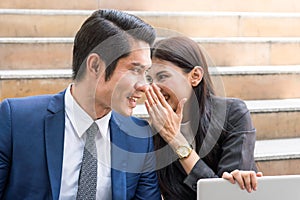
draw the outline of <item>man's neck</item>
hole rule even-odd
[[[71,87],[71,95],[72,95],[74,99],[85,112],[94,120],[95,120],[99,119],[108,114],[111,110],[111,108],[100,105],[101,104],[97,105],[95,97],[95,91],[90,87],[83,86],[82,84],[78,84],[74,83]],[[86,88],[90,88],[92,89],[87,90]]]

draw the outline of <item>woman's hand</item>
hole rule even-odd
[[[237,181],[241,189],[245,189],[246,188],[248,192],[251,192],[257,190],[257,177],[261,177],[263,176],[262,172],[248,171],[239,170],[235,170],[230,173],[226,172],[223,173],[222,178],[223,178],[230,181],[233,185]]]
[[[145,105],[147,109],[149,116],[149,120],[151,125],[172,148],[175,149],[179,146],[183,144],[187,144],[188,143],[185,138],[180,132],[180,128],[181,124],[183,108],[186,99],[181,100],[178,105],[176,111],[174,111],[165,99],[161,93],[159,88],[154,82],[145,93],[147,100],[145,101]]]

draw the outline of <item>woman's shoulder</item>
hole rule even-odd
[[[227,112],[247,112],[249,111],[246,104],[242,99],[230,97],[223,97],[213,96],[212,100],[213,98],[214,105],[221,107],[221,106],[225,108],[226,108]]]
[[[242,100],[238,98],[230,98],[218,97],[214,97],[214,101],[218,103],[215,104],[222,105],[226,105],[226,110],[224,129],[230,132],[239,132],[250,131],[254,130],[252,122],[250,113],[245,102]]]
[[[213,97],[214,111],[220,114],[218,114],[218,116],[222,115],[225,122],[225,127],[227,123],[232,125],[245,120],[250,122],[250,113],[245,102],[242,100],[238,98],[218,97]]]

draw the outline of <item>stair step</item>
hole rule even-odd
[[[237,12],[144,12],[140,13],[132,13],[137,15],[153,26],[158,29],[158,35],[181,34],[191,37],[267,37],[275,37],[279,35],[282,37],[295,37],[300,36],[300,28],[298,28],[300,23],[300,13],[281,13]]]
[[[279,99],[290,98],[300,98],[300,65],[295,65],[293,66],[246,66],[224,67],[211,67],[210,70],[217,94],[221,96],[235,97],[247,100]]]
[[[183,34],[192,37],[261,37],[263,36],[276,37],[279,32],[281,37],[295,37],[300,36],[300,13],[282,13],[242,12],[168,12],[140,11],[127,11],[138,16],[156,28],[159,36],[164,36],[168,34]],[[94,11],[90,10],[49,10],[9,9],[0,9],[0,21],[2,28],[0,31],[0,37],[72,37],[80,27],[81,23]]]
[[[71,68],[72,53],[73,43],[73,38],[60,38],[0,38],[0,59],[1,69],[40,69],[53,68],[62,69],[67,68]]]
[[[61,69],[59,70],[55,69],[53,70],[0,70],[0,101],[5,98],[9,98],[29,96],[37,95],[42,94],[52,94],[57,93],[61,91],[66,88],[71,81],[72,73],[71,69]]]
[[[282,139],[264,140],[260,140],[256,141],[255,150],[255,160],[258,161],[280,160],[285,159],[300,159],[300,138],[292,138],[288,139]]]
[[[300,99],[283,99],[279,100],[273,100],[251,101],[245,101],[250,109],[253,123],[257,130],[257,140],[267,139],[286,138],[300,137],[300,123],[299,125],[300,117]]]
[[[102,0],[100,3],[101,8],[110,8],[124,10],[132,10],[155,11],[244,11],[251,12],[255,11],[272,12],[300,12],[300,6],[299,1],[295,0],[263,0],[265,1],[257,0],[248,0],[244,1],[234,0],[211,0],[207,1],[191,0],[184,0],[186,1],[178,0],[163,0],[165,1],[156,0],[152,0],[150,4],[148,0],[131,0],[130,2],[125,0],[113,0],[115,1],[107,0]]]
[[[299,169],[300,161],[300,138],[291,138],[289,139],[284,139],[264,140],[260,140],[256,141],[255,150],[255,158],[259,171],[262,171],[266,175],[277,175],[296,174],[300,174],[300,167]]]
[[[300,86],[300,68],[299,64],[294,66],[249,66],[227,67],[210,67],[209,70],[212,76],[216,91],[219,96],[234,97],[246,100],[283,99],[290,98],[300,98],[300,90],[298,89]],[[3,86],[2,93],[2,98],[34,95],[30,93],[33,92],[36,94],[36,90],[31,85],[35,85],[35,87],[41,87],[53,79],[57,79],[57,81],[61,81],[61,85],[57,85],[52,91],[48,90],[42,93],[55,93],[59,90],[65,88],[66,84],[70,82],[72,73],[70,68],[68,69],[38,70],[0,70],[0,79],[3,85],[7,85],[7,90]],[[23,82],[22,87],[22,91],[26,91],[26,93],[17,93],[13,90],[8,89],[12,85],[15,87],[20,86],[20,82]],[[24,82],[26,78],[26,85]],[[287,84],[290,87],[286,87]]]
[[[226,66],[261,65],[296,65],[300,63],[300,58],[298,55],[300,51],[300,37],[269,37],[265,38],[257,37],[227,37],[223,38],[192,38],[197,42],[204,48],[210,57],[213,63],[217,66]]]
[[[298,55],[300,51],[300,37],[284,38],[286,37],[279,38],[235,37],[228,38],[192,38],[204,48],[210,57],[212,67],[213,66],[234,66],[253,65],[257,66],[262,65],[298,65],[300,62],[300,58]],[[1,69],[44,69],[50,66],[50,68],[68,68],[71,64],[71,60],[73,41],[73,37],[68,37],[64,38],[0,38],[0,51]]]
[[[20,9],[0,9],[0,22],[2,27],[0,32],[0,36],[5,37],[69,37],[73,37],[84,21],[93,11],[87,10],[42,10]]]
[[[255,11],[272,12],[299,12],[300,8],[299,1],[295,0],[256,0],[238,1],[240,0],[211,0],[207,1],[191,0],[185,0],[184,2],[181,0],[166,0],[162,1],[158,0],[154,0],[149,3],[149,0],[113,0],[115,1],[107,0],[84,0],[86,1],[76,0],[69,1],[67,0],[54,0],[50,1],[44,0],[28,0],[24,1],[16,0],[2,0],[0,3],[0,8],[9,8],[32,9],[89,9],[106,8],[124,10],[132,10],[155,11],[244,11],[251,12]]]
[[[300,111],[300,99],[278,99],[274,100],[265,100],[261,101],[253,100],[247,100],[246,102],[247,106],[251,108],[251,113],[259,113],[284,112],[295,112]]]
[[[21,9],[95,9],[100,8],[100,0],[83,0],[85,1],[79,0],[74,0],[70,1],[66,0],[50,0],[52,1],[44,0],[28,0],[24,1],[16,0],[1,0],[0,3],[0,8],[7,8],[14,9],[12,8]]]

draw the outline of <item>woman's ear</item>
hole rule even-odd
[[[190,84],[194,87],[196,87],[202,80],[204,73],[203,68],[200,66],[195,66],[192,71],[189,72],[189,78]]]

